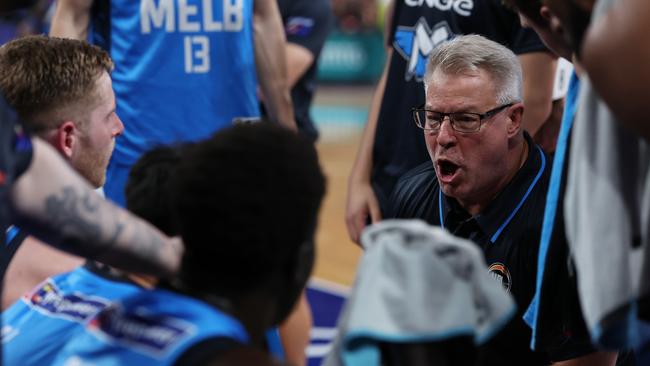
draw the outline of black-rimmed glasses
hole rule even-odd
[[[438,133],[445,118],[449,116],[449,121],[453,130],[462,133],[473,133],[479,131],[483,121],[495,115],[505,109],[513,105],[515,103],[511,103],[499,106],[484,113],[460,112],[445,113],[427,109],[422,106],[411,110],[414,121],[418,127],[430,133]]]

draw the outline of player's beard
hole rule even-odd
[[[75,164],[75,168],[94,188],[98,188],[104,185],[106,176],[106,170],[115,145],[115,139],[111,139],[111,141],[107,146],[100,148],[90,146],[87,141],[81,141],[82,148],[81,153]]]

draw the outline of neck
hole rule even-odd
[[[266,343],[265,333],[273,322],[272,315],[275,310],[275,306],[264,306],[260,307],[260,304],[269,304],[269,301],[260,301],[259,297],[253,294],[238,299],[234,302],[233,311],[233,315],[240,321],[247,331],[250,337],[252,345],[263,349]]]
[[[132,274],[130,273],[126,275],[130,280],[142,287],[145,288],[150,289],[154,288],[157,284],[158,283],[158,279],[157,278],[153,276],[137,274]]]
[[[168,286],[172,290],[200,300],[209,304],[215,308],[225,313],[230,315],[239,321],[245,329],[250,339],[250,344],[254,347],[261,349],[266,349],[266,340],[265,336],[266,332],[274,323],[273,315],[276,311],[276,307],[273,301],[268,300],[274,298],[271,296],[265,296],[255,291],[249,291],[234,296],[223,294],[219,295],[210,291],[206,292],[193,290],[185,285],[182,280],[178,279],[169,283]]]
[[[458,199],[457,200],[460,206],[472,216],[474,216],[480,213],[488,207],[488,206],[495,198],[511,181],[519,170],[524,164],[528,156],[529,148],[527,141],[523,138],[516,145],[512,147],[513,152],[506,161],[507,167],[507,173],[488,191],[483,194],[484,199],[479,200],[465,201]]]

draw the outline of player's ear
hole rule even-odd
[[[70,121],[65,121],[57,127],[47,138],[51,145],[55,147],[66,159],[71,159],[75,146],[78,142],[79,134],[79,130],[74,122]]]
[[[548,23],[549,28],[556,36],[563,37],[564,35],[564,27],[563,27],[559,17],[549,8],[543,5],[540,9],[540,14]]]

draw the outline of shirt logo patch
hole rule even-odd
[[[88,329],[100,337],[106,337],[138,352],[146,354],[157,358],[161,358],[179,344],[181,340],[195,333],[195,327],[191,324],[182,320],[148,313],[143,309],[138,309],[134,312],[124,312],[120,306],[115,305],[107,308],[89,322]]]
[[[429,54],[441,43],[450,39],[454,36],[447,22],[443,21],[437,24],[431,29],[424,18],[420,18],[415,26],[411,27],[407,27],[401,26],[397,28],[394,38],[394,47],[398,52],[407,62],[405,77],[406,82],[414,78],[417,82],[422,81],[426,69],[426,65]]]
[[[488,270],[492,275],[502,286],[509,293],[512,285],[512,279],[509,271],[505,265],[497,262],[490,265]]]
[[[302,17],[293,17],[288,19],[285,29],[286,34],[289,35],[305,37],[309,35],[312,31],[314,26],[314,20],[310,18]]]
[[[30,293],[24,296],[23,299],[29,306],[47,316],[60,318],[75,322],[84,322],[104,308],[110,303],[107,299],[77,293],[71,294],[63,294],[51,280],[47,280]]]
[[[3,344],[9,342],[19,334],[20,332],[19,330],[15,328],[8,325],[4,325],[1,329],[0,339]]]
[[[405,0],[405,4],[410,7],[420,7],[424,5],[428,6],[430,8],[434,8],[440,11],[453,11],[462,16],[470,16],[472,11],[474,7],[474,0]]]

